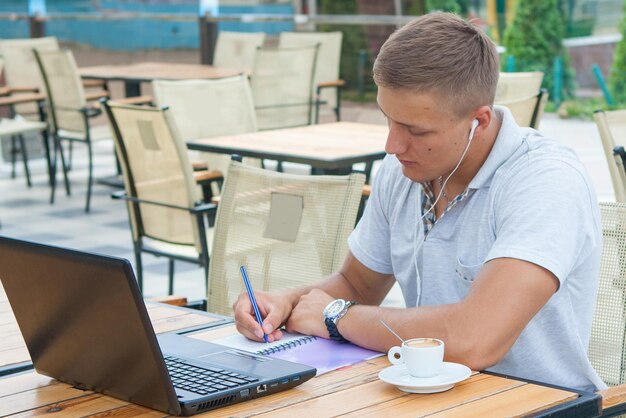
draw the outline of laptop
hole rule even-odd
[[[315,376],[316,368],[263,356],[175,334],[163,334],[156,336],[128,260],[0,237],[0,277],[37,372],[86,390],[91,390],[176,415],[190,415],[252,399],[292,388]]]

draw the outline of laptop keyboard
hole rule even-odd
[[[165,362],[171,378],[174,387],[186,390],[201,395],[206,395],[248,384],[259,380],[260,379],[223,369],[211,367],[201,367],[188,364],[175,357],[168,356],[164,356]]]

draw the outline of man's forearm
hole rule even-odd
[[[457,304],[427,307],[411,308],[384,308],[376,306],[355,305],[338,323],[338,328],[342,336],[355,344],[378,351],[385,352],[392,346],[399,345],[400,341],[385,328],[380,321],[382,317],[402,338],[407,339],[422,337],[438,338],[446,343],[445,360],[462,363],[476,369],[483,369],[492,365],[500,359],[485,355],[475,356],[481,351],[480,332],[462,321],[458,315],[458,308]]]

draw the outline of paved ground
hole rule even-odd
[[[111,188],[95,185],[91,213],[85,214],[83,210],[85,198],[85,177],[86,160],[84,147],[76,146],[74,152],[74,164],[72,174],[72,196],[66,196],[59,188],[55,205],[48,204],[49,191],[45,166],[42,159],[31,161],[33,187],[26,188],[22,167],[18,166],[17,177],[12,180],[10,164],[0,159],[0,220],[2,224],[0,234],[106,254],[124,257],[133,260],[131,239],[125,206],[121,202],[110,200]],[[613,193],[606,163],[603,155],[599,136],[592,121],[561,120],[550,114],[546,114],[540,128],[547,135],[574,148],[589,170],[600,200],[613,200]],[[194,299],[204,298],[203,271],[194,265],[178,262],[176,268],[175,293]],[[147,297],[166,294],[167,286],[167,260],[144,255],[145,283],[145,293]],[[343,119],[371,123],[385,123],[384,119],[374,105],[345,104],[343,108]],[[114,174],[113,143],[98,143],[95,152],[96,158],[95,173],[97,177]],[[397,288],[390,293],[386,303],[392,306],[403,306],[403,301]]]

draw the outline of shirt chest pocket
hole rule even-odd
[[[478,273],[484,264],[483,262],[477,263],[469,263],[458,257],[457,256],[456,261],[455,270],[456,280],[459,284],[468,288],[473,282]]]

